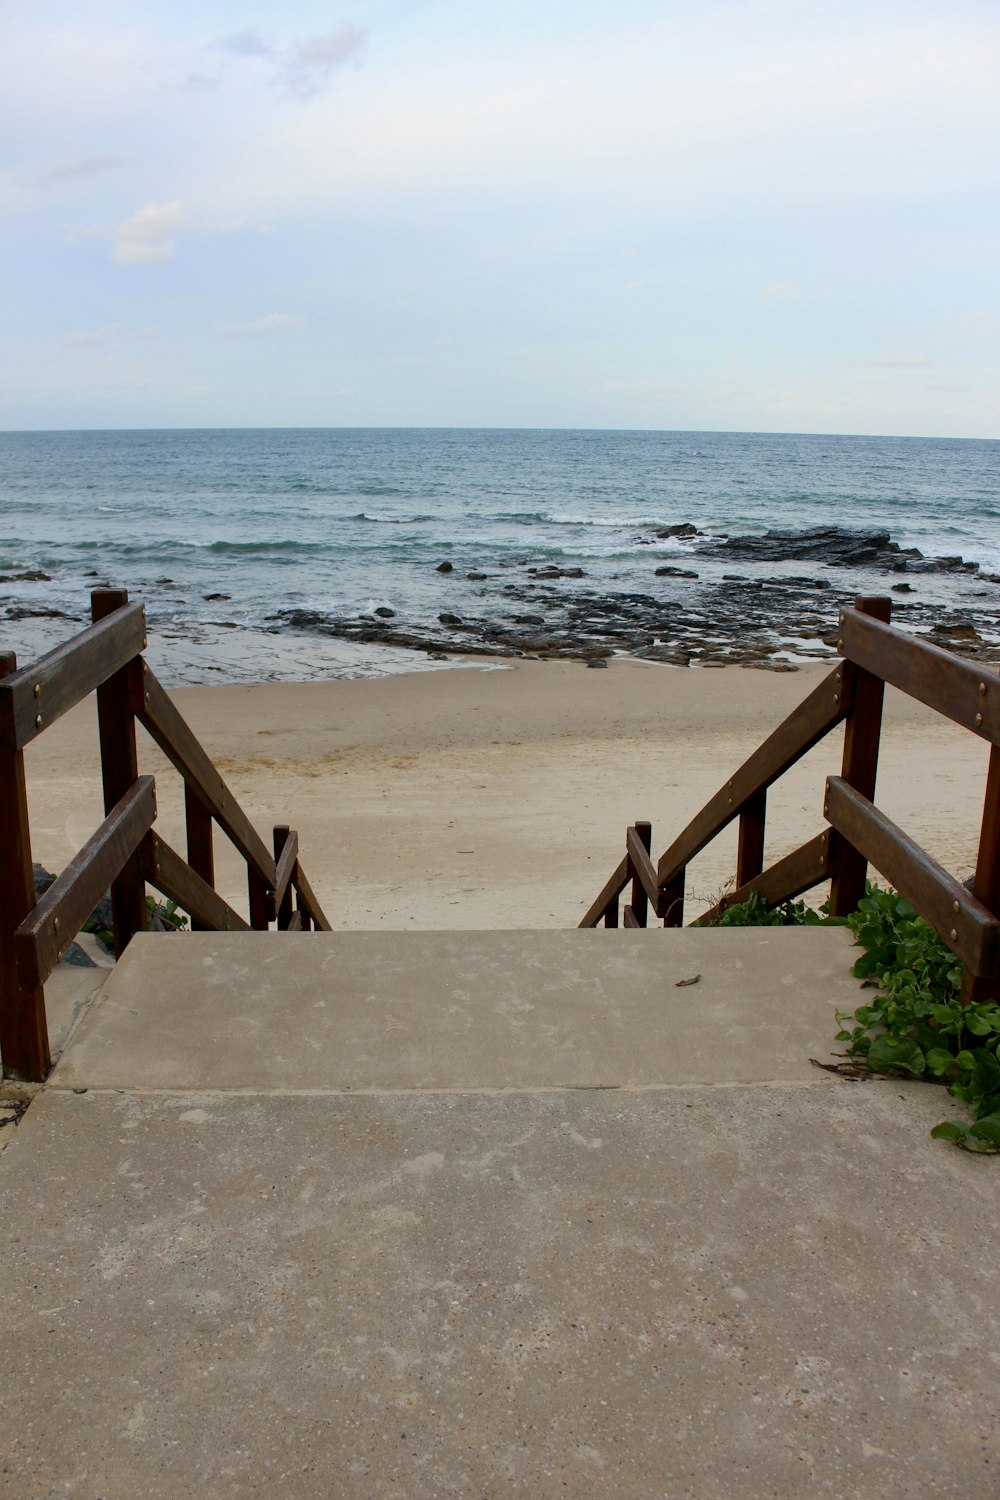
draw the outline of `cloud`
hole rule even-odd
[[[271,335],[301,322],[300,318],[282,313],[272,313],[249,322],[219,325],[215,330],[218,336],[229,338],[252,338]]]
[[[273,48],[265,42],[255,31],[247,30],[220,39],[216,46],[234,56],[245,57],[268,58],[273,56]]]
[[[106,337],[106,330],[99,329],[94,331],[82,330],[74,331],[65,338],[64,343],[67,348],[85,348],[98,346],[104,344]]]
[[[24,179],[30,185],[44,189],[55,188],[118,170],[129,165],[127,159],[115,156],[95,156],[93,157],[74,157],[37,172]]]
[[[160,205],[150,202],[112,230],[115,242],[111,253],[113,261],[130,264],[147,264],[168,260],[175,254],[176,242],[174,237],[184,218],[184,208],[180,201]]]
[[[791,290],[792,283],[785,281],[770,284],[762,289],[761,296],[769,298],[779,296]]]
[[[289,92],[298,98],[308,98],[320,91],[332,71],[345,63],[361,49],[366,38],[366,31],[345,20],[334,31],[302,41],[296,48],[285,74],[285,83]]]
[[[927,355],[915,352],[885,352],[870,357],[864,360],[863,364],[868,367],[878,368],[899,369],[929,367],[934,363]]]

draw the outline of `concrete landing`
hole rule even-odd
[[[0,1307],[9,1359],[0,1390],[0,1494],[87,1500],[378,1497],[667,1497],[671,1500],[995,1500],[1000,1492],[998,1166],[928,1139],[950,1102],[939,1089],[896,1082],[848,1083],[808,1064],[830,1052],[834,1008],[859,1002],[843,931],[437,934],[148,938],[132,947],[0,1157]]]
[[[809,1057],[830,1054],[836,1008],[852,1009],[861,1002],[858,983],[850,977],[851,939],[845,929],[662,930],[564,931],[194,935],[180,939],[146,935],[133,941],[52,1077],[56,1087],[98,1087],[332,1090],[647,1086],[699,1082],[816,1081]]]

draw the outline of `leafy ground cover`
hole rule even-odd
[[[838,1012],[837,1041],[844,1043],[845,1072],[861,1066],[874,1073],[915,1078],[947,1087],[949,1093],[968,1107],[971,1121],[947,1120],[932,1128],[931,1135],[979,1153],[1000,1153],[1000,1006],[995,999],[963,1006],[960,1001],[961,967],[951,950],[905,898],[870,881],[858,910],[845,919],[862,951],[851,972],[876,990],[871,999],[851,1012]],[[756,896],[727,910],[719,925],[813,925],[836,920],[808,908],[799,900],[768,910]]]

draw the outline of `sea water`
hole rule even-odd
[[[1000,441],[641,431],[265,429],[0,433],[0,617],[7,615],[0,645],[16,648],[22,661],[66,636],[86,614],[88,591],[99,582],[122,586],[146,601],[168,679],[177,682],[378,674],[425,664],[422,655],[389,646],[303,638],[280,630],[279,611],[293,609],[346,618],[389,608],[418,628],[436,624],[440,611],[471,609],[479,589],[466,575],[526,563],[584,569],[587,589],[607,594],[648,586],[655,563],[683,563],[697,544],[699,588],[720,588],[726,563],[714,563],[703,539],[655,538],[655,531],[688,522],[711,538],[830,525],[889,532],[894,541],[931,557],[958,555],[990,574],[1000,573]],[[997,617],[998,588],[971,575],[925,574],[920,589],[952,607],[965,590],[973,610]]]

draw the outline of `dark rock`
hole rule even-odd
[[[438,619],[441,624],[452,626],[460,626],[463,622],[461,618],[454,614],[446,612],[439,614]]]
[[[203,599],[207,602],[225,601],[230,600],[232,596],[225,593],[216,592],[203,595]]]
[[[583,567],[574,567],[563,571],[563,576],[567,578],[577,579],[587,576]]]
[[[52,581],[51,576],[38,569],[0,576],[0,584],[35,581]]]
[[[72,966],[97,968],[94,961],[77,943],[73,941],[62,955],[61,961]]]
[[[514,623],[521,625],[541,625],[545,623],[544,617],[538,615],[526,614],[514,617]]]
[[[36,896],[43,894],[56,879],[56,875],[48,871],[38,862],[33,862],[33,874],[34,888]]]
[[[7,607],[6,614],[8,618],[15,621],[33,618],[46,618],[72,620],[79,618],[58,608],[50,607],[22,605],[12,605]]]
[[[453,564],[449,562],[445,561],[437,565],[436,570],[440,573],[451,573],[453,570]]]
[[[396,611],[388,607],[380,606],[375,609],[374,614],[380,618],[389,619],[396,617]]]
[[[907,582],[891,585],[892,591],[898,593],[908,593],[913,591],[913,586]]]
[[[592,669],[606,669],[608,664],[606,657],[592,656],[588,656],[585,660],[586,667]]]
[[[677,537],[686,537],[701,536],[705,534],[699,530],[691,523],[680,523],[658,530],[655,534],[657,539],[665,539]]]
[[[485,580],[487,576],[485,573],[475,571],[467,573],[467,579],[471,581],[481,581]]]
[[[697,572],[671,565],[664,565],[655,569],[655,576],[661,577],[666,576],[691,579],[698,579],[699,576]]]

